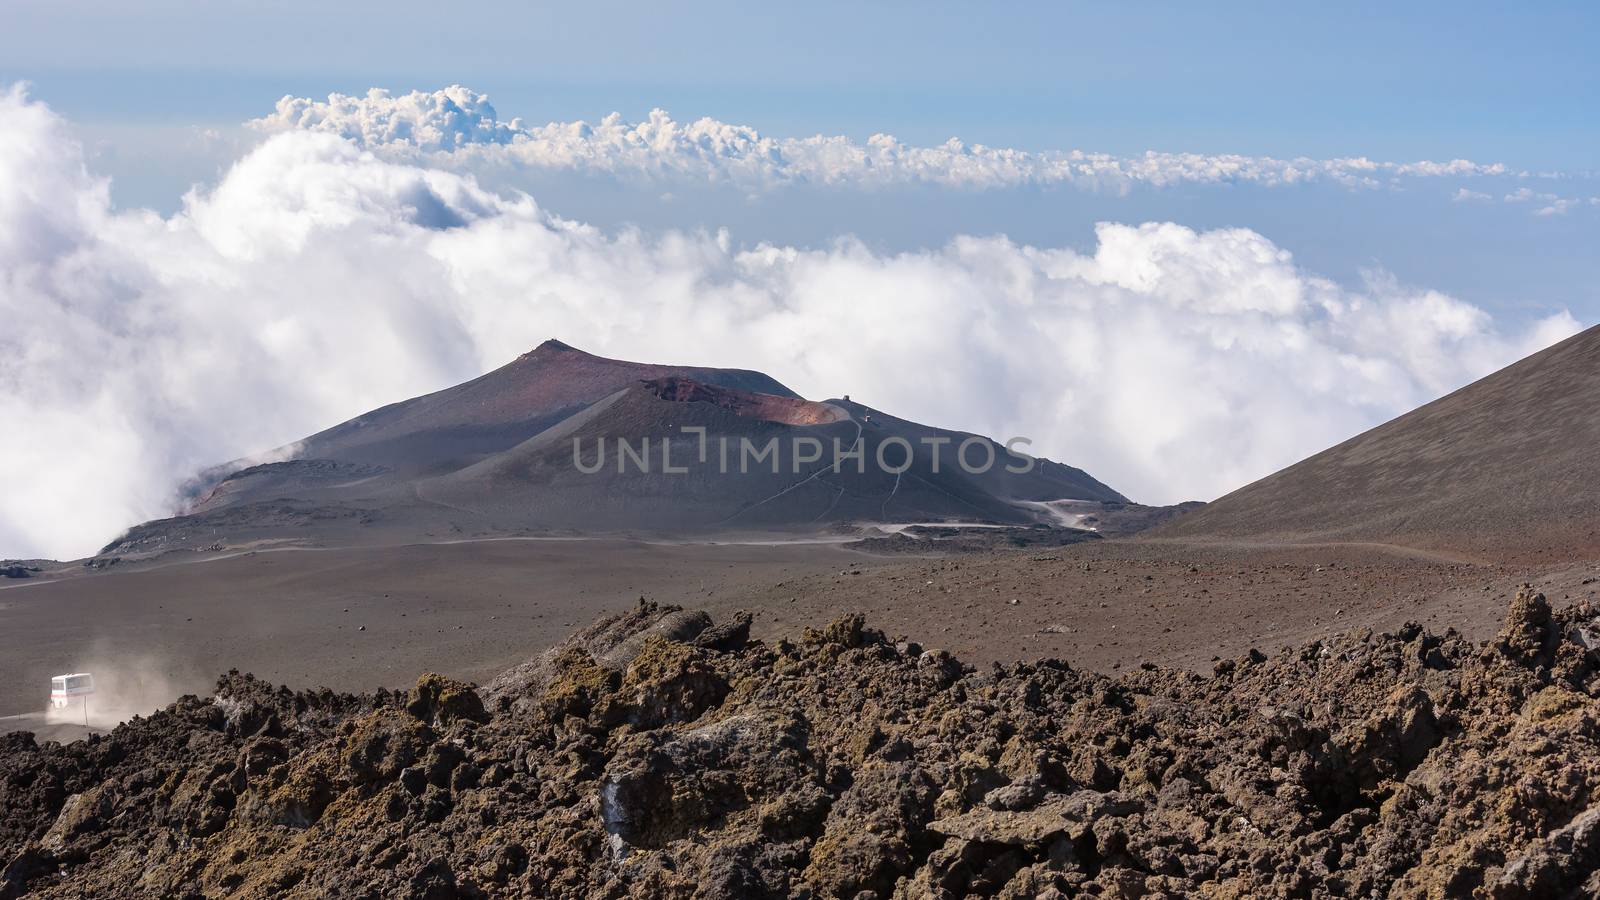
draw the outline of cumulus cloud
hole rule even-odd
[[[1534,205],[1533,216],[1546,217],[1564,215],[1571,210],[1585,206],[1600,206],[1600,197],[1587,197],[1563,196],[1552,193],[1535,191],[1527,187],[1523,187],[1504,196],[1504,202],[1512,204],[1530,203]]]
[[[750,127],[704,118],[683,124],[657,108],[642,122],[628,122],[615,112],[594,124],[581,121],[528,126],[517,119],[502,123],[486,97],[458,85],[434,92],[397,95],[375,88],[362,98],[334,93],[326,101],[284,96],[272,114],[249,123],[265,133],[304,130],[337,135],[390,158],[457,166],[496,165],[602,174],[635,179],[731,184],[754,190],[793,184],[872,186],[926,184],[973,189],[1062,185],[1088,189],[1124,190],[1136,185],[1163,187],[1187,183],[1241,183],[1273,186],[1322,181],[1372,188],[1402,178],[1460,178],[1510,174],[1504,165],[1465,161],[1393,163],[1359,157],[1320,159],[1157,152],[1127,158],[1075,150],[1035,152],[950,141],[933,147],[912,146],[886,134],[875,134],[863,143],[842,136],[770,137]]]
[[[550,214],[525,195],[488,192],[467,176],[384,158],[344,134],[298,129],[266,139],[211,187],[190,192],[174,215],[114,210],[60,118],[14,89],[0,97],[0,331],[0,555],[85,555],[132,523],[170,512],[180,483],[201,467],[279,446],[367,409],[467,379],[554,336],[595,352],[634,359],[760,368],[813,398],[843,394],[921,421],[1002,436],[1030,436],[1037,452],[1081,466],[1146,503],[1212,497],[1414,406],[1576,330],[1564,313],[1510,334],[1474,306],[1376,274],[1353,286],[1310,275],[1267,238],[1244,228],[1197,232],[1173,223],[1101,224],[1087,249],[1030,247],[999,237],[966,237],[920,252],[884,254],[847,239],[826,247],[740,246],[728,233],[609,233]]]
[[[469,144],[508,144],[525,131],[519,118],[501,123],[487,96],[456,85],[430,93],[416,91],[397,97],[384,90],[372,89],[364,98],[332,93],[326,102],[286,96],[278,102],[274,113],[258,123],[269,130],[300,129],[338,134],[366,147],[405,143],[431,151],[456,149]]]

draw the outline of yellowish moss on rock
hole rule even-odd
[[[457,721],[485,722],[489,718],[482,701],[472,684],[455,680],[435,673],[424,673],[417,681],[408,698],[407,711],[425,722],[442,727]]]

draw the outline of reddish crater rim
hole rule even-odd
[[[590,355],[558,339],[552,338],[546,340],[520,357],[525,359],[541,352],[579,353],[586,356]]]
[[[808,400],[720,387],[681,376],[670,376],[641,381],[645,389],[662,400],[681,403],[698,402],[711,403],[737,415],[790,425],[800,426],[829,424],[846,420],[849,414],[837,406]]]

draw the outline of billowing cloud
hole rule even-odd
[[[1101,224],[1089,249],[1025,247],[1002,237],[962,238],[919,252],[884,254],[850,240],[819,248],[739,245],[728,233],[608,233],[549,214],[526,195],[495,194],[460,174],[382,158],[345,136],[298,129],[266,139],[211,187],[191,192],[174,215],[115,211],[59,117],[12,89],[0,102],[0,319],[0,555],[85,555],[133,522],[170,512],[178,485],[197,468],[275,447],[376,406],[470,378],[552,337],[613,357],[760,368],[813,398],[842,394],[929,423],[1033,440],[1037,452],[1074,463],[1146,503],[1212,497],[1425,401],[1573,331],[1578,324],[1565,313],[1508,334],[1478,307],[1378,275],[1344,286],[1300,270],[1286,251],[1249,229],[1197,232],[1173,223]]]
[[[380,89],[372,89],[364,98],[332,93],[326,102],[286,96],[279,101],[273,114],[255,123],[264,130],[310,130],[336,134],[368,148],[403,143],[428,151],[454,150],[472,144],[506,144],[527,133],[518,119],[502,123],[486,96],[456,85],[431,93],[416,91],[397,97]]]
[[[415,92],[398,96],[374,88],[364,98],[332,93],[327,101],[285,96],[272,113],[249,124],[267,133],[302,130],[338,135],[388,158],[459,167],[495,165],[604,174],[633,179],[729,184],[754,190],[792,184],[882,186],[927,184],[974,189],[1063,185],[1089,189],[1123,190],[1136,185],[1162,187],[1186,183],[1242,183],[1275,186],[1319,181],[1373,187],[1407,178],[1463,178],[1510,174],[1504,165],[1466,161],[1392,163],[1362,158],[1319,159],[1153,152],[1131,158],[1074,150],[1035,152],[950,141],[931,147],[911,146],[887,134],[876,134],[863,143],[841,136],[781,138],[762,135],[753,128],[705,118],[682,124],[657,108],[642,122],[627,122],[616,112],[593,124],[581,121],[530,126],[517,119],[502,123],[486,97],[458,85],[431,93]]]

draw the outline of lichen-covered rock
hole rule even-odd
[[[257,823],[305,829],[316,823],[334,796],[336,766],[330,753],[326,751],[297,760],[294,766],[278,765],[269,770],[253,783],[239,805],[238,813],[242,819]]]
[[[1532,666],[1547,661],[1555,641],[1551,609],[1544,595],[1534,590],[1531,585],[1523,584],[1511,603],[1498,642],[1502,652],[1520,664]]]
[[[655,635],[643,644],[628,666],[617,699],[624,706],[627,722],[641,728],[653,728],[668,724],[692,721],[709,708],[721,702],[729,689],[728,683],[703,650]]]
[[[392,710],[378,710],[358,721],[344,743],[344,774],[354,782],[386,781],[396,779],[402,770],[414,763],[434,740],[432,728],[414,718]]]
[[[114,808],[110,792],[115,786],[109,782],[104,782],[84,793],[69,795],[55,821],[40,841],[41,847],[52,852],[61,851],[68,842],[85,834],[97,830],[104,825],[104,819]]]
[[[473,685],[433,673],[427,673],[419,677],[408,698],[407,712],[435,727],[446,727],[457,721],[485,722],[489,717]]]
[[[598,708],[604,708],[621,683],[621,673],[602,666],[584,649],[575,646],[568,648],[551,662],[550,675],[539,699],[539,710],[551,720],[559,721],[569,716],[585,718]]]
[[[739,715],[674,734],[656,733],[637,735],[622,743],[601,781],[598,797],[599,813],[615,854],[623,857],[636,848],[661,848],[695,833],[708,822],[742,820],[755,829],[773,812],[764,805],[782,798],[786,792],[816,785],[818,776],[806,748],[804,722],[794,717],[776,713]]]
[[[1125,816],[1143,809],[1144,805],[1119,795],[1083,790],[1070,795],[1051,797],[1027,810],[984,808],[929,823],[933,831],[969,842],[1021,846],[1042,844],[1063,835],[1075,840],[1087,835],[1095,822],[1106,816]]]
[[[851,783],[837,800],[812,851],[806,877],[827,896],[854,897],[867,890],[886,897],[900,877],[910,875],[918,862],[936,843],[926,828],[937,789],[932,779],[914,765],[905,762],[873,765],[855,773]]]

